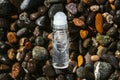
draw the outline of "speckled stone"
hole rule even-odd
[[[95,80],[108,80],[109,76],[111,75],[112,67],[109,63],[105,62],[99,62],[99,61],[95,63],[94,66],[94,70]]]
[[[47,50],[43,47],[37,46],[35,46],[32,51],[32,55],[35,60],[46,60],[48,58],[48,54]]]

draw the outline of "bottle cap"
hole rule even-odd
[[[54,16],[53,24],[56,25],[63,25],[67,24],[67,18],[65,14],[66,13],[61,12],[57,12]]]

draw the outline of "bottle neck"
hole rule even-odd
[[[67,24],[63,25],[57,25],[53,24],[53,29],[66,29],[67,30],[68,29],[68,25]]]

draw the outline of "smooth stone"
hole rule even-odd
[[[40,28],[44,28],[44,29],[49,26],[50,21],[47,16],[43,16],[39,17],[36,21],[36,23],[39,27],[40,25]]]
[[[120,69],[119,66],[119,62],[117,58],[113,55],[107,54],[103,54],[101,57],[101,59],[111,64],[115,69],[119,70]]]
[[[42,36],[37,36],[35,40],[36,45],[40,46],[44,45],[45,42]]]
[[[37,69],[37,61],[33,59],[29,59],[28,63],[27,61],[27,66],[26,67],[28,68],[26,68],[28,71],[28,73],[34,73]]]
[[[17,35],[18,37],[25,36],[25,35],[27,32],[27,28],[22,28],[17,31]]]
[[[44,74],[49,77],[55,77],[56,74],[54,69],[52,65],[48,64],[47,64],[43,66],[43,70],[42,68]]]
[[[101,62],[99,61],[95,63],[94,66],[94,70],[95,80],[108,80],[109,76],[111,75],[112,67],[109,63],[105,62]]]
[[[47,50],[43,47],[37,46],[35,46],[32,51],[32,53],[33,59],[38,60],[46,60],[47,59],[49,54],[48,54]]]
[[[101,58],[97,55],[92,55],[91,57],[91,61],[97,61]]]
[[[85,78],[85,74],[84,67],[79,67],[76,72],[77,76],[82,79]]]

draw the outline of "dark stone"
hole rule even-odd
[[[85,78],[85,71],[84,67],[79,67],[76,72],[77,76],[82,79]]]
[[[50,8],[48,13],[49,17],[49,18],[53,19],[53,18],[55,14],[55,13],[60,11],[63,12],[64,11],[64,7],[63,4],[59,4],[61,3],[57,4],[53,4]]]
[[[112,43],[108,46],[108,50],[112,51],[116,51],[117,47],[117,41],[112,41],[114,42],[110,42]]]
[[[55,77],[56,75],[55,71],[52,65],[48,64],[50,65],[44,65],[43,68],[43,72],[46,76],[51,77]]]
[[[117,28],[113,26],[113,27],[110,28],[106,33],[106,35],[113,37],[117,36],[117,32],[118,34],[117,29]]]
[[[94,74],[95,74],[95,78],[96,80],[108,80],[109,76],[111,75],[111,72],[112,72],[112,66],[108,63],[107,62],[97,62],[94,64]],[[96,70],[97,67],[97,70]],[[98,70],[98,71],[97,71]]]
[[[40,26],[41,29],[45,29],[49,27],[50,23],[50,22],[49,18],[45,16],[43,16],[39,17],[36,21],[36,25]]]
[[[58,75],[57,80],[66,80],[66,79],[64,75]]]
[[[37,69],[37,64],[36,60],[32,59],[30,59],[27,64],[27,69],[29,73],[34,73]]]
[[[84,13],[86,9],[83,3],[82,2],[78,4],[77,8],[78,12],[83,13]]]
[[[47,2],[52,4],[53,3],[66,3],[66,0],[46,0]]]
[[[91,26],[91,25],[95,24],[95,19],[96,13],[95,12],[91,12],[91,14],[90,12],[87,18],[87,23],[86,21],[87,25]]]
[[[40,46],[44,45],[44,41],[45,42],[42,36],[37,36],[35,40],[36,45]]]
[[[96,0],[97,3],[103,5],[105,4],[107,0]]]
[[[112,28],[112,24],[106,22],[106,23],[103,24],[103,29],[105,33],[111,26]]]
[[[119,69],[119,63],[117,59],[114,55],[104,54],[101,56],[102,59],[110,63],[115,69]]]
[[[4,16],[9,16],[12,10],[12,6],[10,2],[8,1],[10,0],[1,0],[0,3],[0,16],[4,17],[2,16],[6,17]]]

